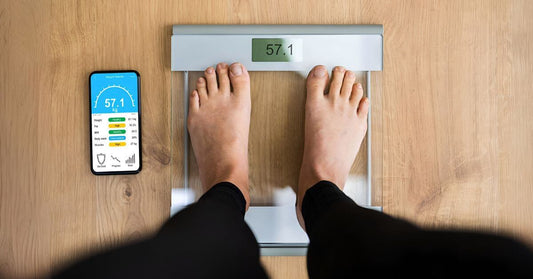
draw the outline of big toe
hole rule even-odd
[[[322,65],[318,65],[313,68],[310,72],[307,78],[307,90],[308,98],[315,99],[319,97],[323,97],[327,84],[329,78],[326,67]]]
[[[250,80],[248,72],[242,64],[238,63],[233,63],[230,67],[230,75],[231,84],[233,88],[233,93],[236,95],[241,95],[248,94],[249,96],[250,90]]]

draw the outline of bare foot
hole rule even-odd
[[[215,71],[211,66],[205,70],[205,78],[201,77],[197,80],[196,89],[190,94],[188,124],[192,145],[199,169],[199,175],[203,185],[206,190],[218,183],[227,181],[234,184],[240,189],[246,200],[246,209],[250,204],[248,173],[248,141],[251,109],[250,88],[250,81],[248,73],[244,66],[239,63],[235,63],[230,66],[220,63]],[[233,92],[229,89],[231,84]]]
[[[307,80],[307,94],[305,120],[305,131],[304,152],[298,187],[297,211],[301,226],[305,228],[301,214],[301,204],[306,190],[321,180],[327,180],[333,182],[342,190],[352,165],[358,152],[367,129],[367,120],[369,105],[369,99],[363,96],[363,90],[360,83],[355,83],[356,78],[354,73],[338,66],[334,68],[328,94],[324,93],[329,80],[327,69],[323,66],[316,66],[309,74]]]

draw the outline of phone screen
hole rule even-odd
[[[140,75],[135,71],[123,71],[119,72],[93,72],[90,76],[90,83],[91,115],[90,119],[91,131],[91,168],[93,173],[98,174],[129,173],[138,173],[141,169],[142,163],[141,159],[140,102]]]

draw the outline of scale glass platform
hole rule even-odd
[[[204,193],[198,177],[198,171],[187,130],[188,95],[194,88],[196,79],[201,76],[206,68],[221,62],[229,63],[241,62],[250,72],[252,96],[252,110],[249,145],[251,206],[246,214],[245,220],[249,224],[260,244],[262,255],[305,255],[309,239],[297,222],[295,207],[297,182],[303,147],[303,127],[305,96],[305,79],[309,71],[316,65],[325,65],[329,71],[335,66],[340,65],[354,71],[365,89],[366,97],[371,98],[371,72],[383,70],[383,25],[174,25],[171,40],[171,144],[172,148],[171,173],[172,193],[171,216],[197,199]],[[369,115],[368,132],[352,169],[344,191],[359,205],[377,210],[382,207],[372,205],[372,197],[382,193],[373,193],[371,179],[371,115]]]

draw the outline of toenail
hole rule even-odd
[[[321,68],[316,68],[314,72],[314,76],[317,77],[321,77],[325,76],[326,72],[324,68],[320,67]]]
[[[233,64],[230,69],[231,73],[236,76],[241,75],[242,73],[242,68],[240,64]]]
[[[358,88],[362,89],[362,85],[363,84],[359,83],[357,85]]]
[[[198,81],[200,83],[204,83],[204,79],[203,78],[199,78]]]
[[[355,74],[351,71],[347,71],[346,73],[347,77],[353,78],[354,76],[355,78]]]
[[[338,66],[336,68],[337,71],[342,72],[346,69],[342,68],[344,67]]]
[[[206,72],[210,74],[214,72],[213,68],[212,67],[208,67],[210,68],[207,68]]]
[[[227,68],[227,64],[223,63],[221,63],[217,65],[220,67],[218,68],[225,69]]]

